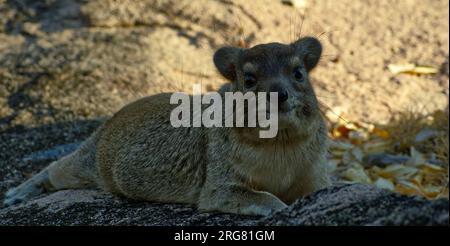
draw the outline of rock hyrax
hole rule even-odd
[[[21,185],[8,191],[5,196],[4,204],[8,206],[27,200],[44,192],[65,189],[97,187],[115,194],[138,200],[195,204],[201,211],[216,211],[254,215],[265,215],[284,208],[298,198],[329,185],[325,164],[327,147],[327,133],[325,124],[319,110],[318,102],[309,80],[309,73],[318,63],[322,50],[321,42],[311,37],[304,37],[291,44],[271,43],[258,45],[247,49],[232,47],[223,47],[216,51],[213,60],[219,72],[230,82],[222,87],[218,92],[278,92],[279,112],[278,135],[273,138],[259,138],[258,128],[243,127],[227,128],[184,127],[174,128],[170,123],[170,114],[175,105],[169,103],[171,94],[159,94],[143,98],[124,107],[100,127],[75,152],[52,163],[42,171]]]

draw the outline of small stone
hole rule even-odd
[[[415,142],[418,143],[425,141],[438,135],[438,132],[430,129],[428,128],[424,128],[426,129],[423,129],[417,134],[415,138]]]

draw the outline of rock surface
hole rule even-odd
[[[317,192],[306,198],[299,200],[286,209],[264,218],[229,214],[209,213],[200,213],[194,208],[179,204],[169,204],[136,202],[120,199],[101,192],[89,190],[74,190],[60,191],[22,205],[0,210],[0,225],[181,225],[232,225],[239,226],[262,225],[293,225],[297,226],[310,225],[445,225],[449,225],[448,203],[446,199],[427,201],[423,198],[403,196],[369,186],[363,185],[345,185],[333,187]]]
[[[304,199],[298,201],[294,204],[284,211],[279,212],[268,218],[263,219],[259,224],[264,225],[326,225],[330,226],[347,225],[429,225],[448,225],[449,216],[448,209],[448,199],[442,199],[429,201],[421,197],[413,197],[401,195],[367,185],[361,185],[352,185],[333,187],[318,192]]]

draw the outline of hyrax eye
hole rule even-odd
[[[304,77],[302,72],[301,67],[296,67],[293,72],[293,74],[296,80],[301,81],[303,81],[303,77]]]
[[[250,88],[256,85],[257,81],[254,75],[248,74],[247,73],[244,77],[244,84],[246,88]]]

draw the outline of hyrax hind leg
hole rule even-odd
[[[50,165],[33,177],[17,187],[11,189],[5,194],[4,203],[5,206],[9,206],[29,200],[47,191],[54,191],[64,189],[70,189],[95,187],[98,174],[95,164],[95,134],[94,134],[80,146],[80,148],[71,154],[56,161],[51,163]]]

